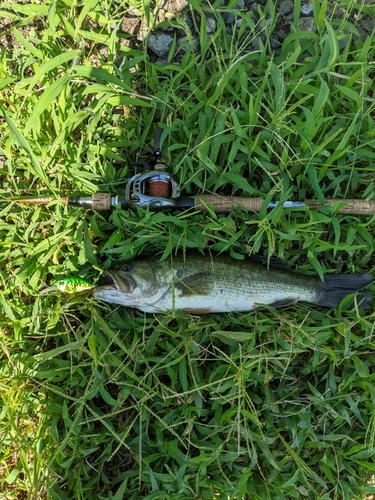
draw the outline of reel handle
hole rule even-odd
[[[161,156],[161,152],[160,145],[161,137],[163,130],[161,127],[157,127],[154,131],[154,152],[156,157],[160,157]]]

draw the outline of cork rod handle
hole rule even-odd
[[[212,205],[216,213],[227,213],[231,211],[237,206],[241,206],[250,211],[259,212],[264,200],[261,198],[248,198],[233,196],[205,195],[203,194],[195,197],[196,201],[195,208],[202,211],[206,210],[208,205]],[[324,206],[332,206],[338,204],[346,204],[337,210],[337,213],[363,215],[371,215],[375,214],[375,201],[358,200],[348,199],[333,199],[331,200],[326,200],[323,206],[319,201],[309,200],[305,200],[305,204],[311,209],[316,210]]]
[[[325,200],[324,206],[332,206],[336,204],[345,204],[345,206],[341,207],[336,211],[339,213],[345,214],[366,215],[371,215],[375,214],[375,201],[369,200],[370,201],[355,199],[334,199],[330,200]],[[305,200],[306,205],[311,209],[317,209],[322,207],[322,204],[319,202],[311,200]]]
[[[207,195],[201,195],[195,197],[196,201],[195,208],[199,210],[203,211],[207,209],[208,205],[212,205],[214,209],[215,213],[227,213],[233,210],[237,206],[241,206],[245,208],[250,211],[259,212],[264,201],[262,198],[246,198],[233,196]]]

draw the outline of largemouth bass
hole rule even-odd
[[[302,301],[320,306],[337,307],[343,298],[367,286],[372,280],[371,274],[350,274],[326,275],[324,283],[317,276],[307,276],[285,270],[271,268],[252,260],[239,261],[224,255],[210,257],[194,254],[185,257],[175,257],[171,260],[160,261],[155,258],[144,258],[127,263],[120,268],[103,272],[102,278],[107,285],[96,287],[93,291],[94,297],[103,301],[139,309],[145,312],[173,311],[180,308],[184,313],[199,314],[222,312],[248,312],[264,305],[276,307],[286,306]],[[371,303],[371,295],[362,293],[357,298],[363,308]]]

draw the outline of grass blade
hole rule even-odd
[[[49,182],[37,158],[33,153],[32,149],[26,139],[23,135],[18,129],[14,123],[10,118],[5,111],[3,113],[8,126],[12,133],[14,137],[17,144],[28,153],[34,168],[29,167],[37,177],[39,177],[45,184],[45,185],[49,186]]]

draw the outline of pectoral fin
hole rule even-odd
[[[207,273],[198,273],[185,277],[178,282],[175,286],[175,290],[179,292],[181,297],[187,296],[198,295],[207,295],[211,292],[213,284],[211,275]]]
[[[197,315],[203,314],[207,314],[211,312],[211,308],[209,307],[207,308],[198,308],[200,309],[186,308],[182,309],[182,312],[186,314]]]
[[[275,308],[284,307],[297,303],[300,299],[300,297],[299,296],[296,296],[292,297],[287,297],[283,299],[276,301],[268,305]]]

